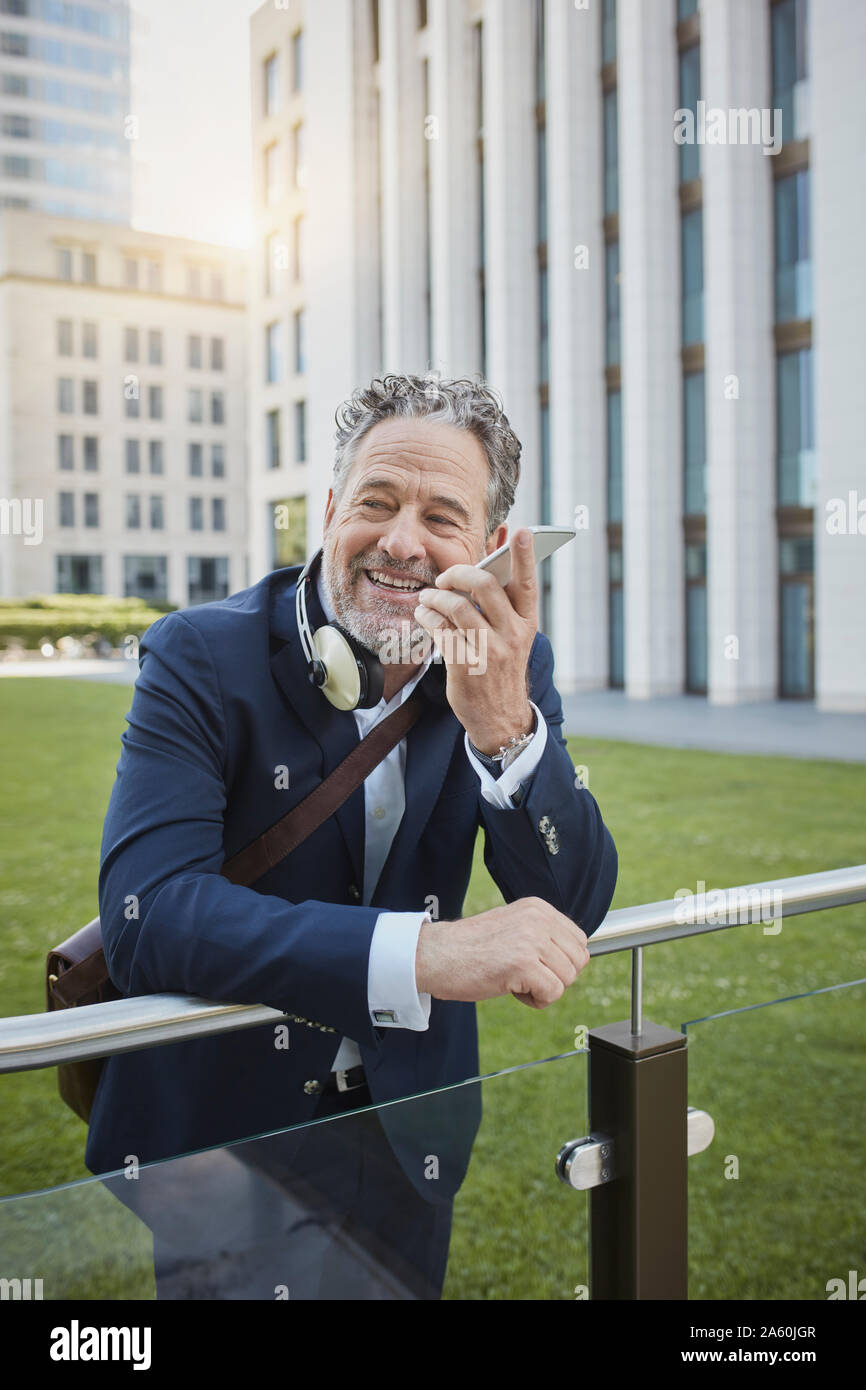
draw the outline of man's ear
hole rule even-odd
[[[503,545],[507,539],[508,531],[507,523],[501,523],[490,536],[485,543],[485,555],[489,554]]]
[[[326,530],[330,524],[335,509],[333,497],[333,488],[329,488],[323,522],[323,530]]]

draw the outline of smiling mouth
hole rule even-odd
[[[402,580],[398,580],[386,575],[381,571],[365,569],[363,572],[369,583],[383,592],[409,597],[415,594],[425,587],[425,581],[408,576]]]

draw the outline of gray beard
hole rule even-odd
[[[384,648],[394,642],[394,634],[399,641],[407,631],[406,645],[413,647],[431,640],[428,632],[408,614],[405,609],[390,601],[384,592],[372,613],[358,611],[354,596],[354,590],[365,568],[375,568],[375,564],[350,562],[350,578],[335,572],[330,551],[324,547],[321,568],[322,583],[337,619],[349,634],[377,656],[381,656]]]

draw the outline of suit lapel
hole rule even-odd
[[[323,781],[360,741],[353,712],[337,710],[308,679],[308,667],[295,620],[295,587],[301,566],[274,572],[271,579],[270,620],[271,671],[281,693],[321,749]],[[446,702],[444,663],[432,662],[419,684],[423,706],[421,715],[406,739],[405,810],[376,887],[383,887],[402,851],[416,844],[438,796],[458,737],[463,730]],[[365,797],[362,783],[335,813],[352,863],[356,884],[363,885],[365,841]],[[313,585],[307,590],[307,611],[313,631],[326,620]]]

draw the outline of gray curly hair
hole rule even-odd
[[[369,386],[356,388],[351,397],[340,405],[335,413],[337,426],[333,486],[335,500],[339,500],[363,438],[379,421],[396,417],[431,420],[455,425],[471,432],[483,447],[489,467],[486,503],[486,539],[505,520],[514,502],[516,487],[519,480],[521,444],[505,415],[501,398],[479,378],[477,382],[469,378],[442,380],[433,372],[425,376],[389,374],[373,380]]]

